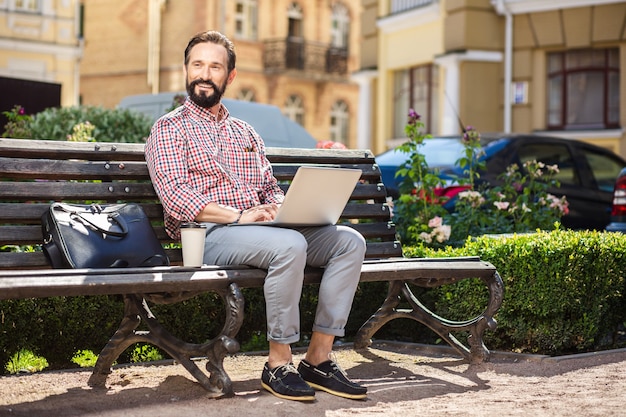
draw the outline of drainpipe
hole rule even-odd
[[[512,75],[512,53],[513,31],[513,18],[511,13],[505,5],[506,0],[492,0],[492,5],[496,8],[497,14],[505,16],[505,42],[504,65],[504,133],[511,133],[511,122],[512,104],[511,97]]]

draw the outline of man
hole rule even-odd
[[[267,336],[269,340],[269,356],[262,372],[262,387],[280,398],[304,401],[314,400],[315,388],[346,398],[364,399],[367,389],[350,380],[331,358],[334,337],[342,336],[359,279],[361,265],[365,254],[365,242],[362,236],[351,228],[342,225],[291,229],[251,225],[243,227],[228,226],[233,223],[251,223],[273,219],[284,197],[265,154],[263,141],[250,125],[232,117],[220,102],[227,86],[234,80],[236,55],[232,42],[219,32],[209,31],[195,36],[189,41],[184,57],[184,72],[188,97],[182,106],[159,119],[153,127],[146,145],[146,158],[154,186],[164,208],[166,229],[173,238],[179,238],[181,222],[196,221],[207,224],[204,264],[247,265],[268,270],[264,286],[267,316]],[[312,336],[306,355],[297,368],[293,365],[290,345],[300,339],[299,306],[305,265],[324,267]]]

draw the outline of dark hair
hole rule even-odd
[[[189,53],[194,46],[200,43],[208,42],[224,46],[227,51],[228,57],[228,70],[229,74],[235,67],[236,61],[236,55],[233,43],[224,35],[216,31],[205,31],[197,34],[191,38],[185,50],[184,57],[184,64],[187,65],[189,58]]]

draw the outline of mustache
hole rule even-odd
[[[213,82],[211,80],[207,80],[197,79],[190,83],[190,87],[193,88],[197,85],[200,84],[207,84],[211,86],[214,90],[219,91],[219,87]]]

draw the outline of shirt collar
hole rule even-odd
[[[199,106],[192,101],[188,96],[184,102],[184,106],[189,110],[192,115],[202,119],[208,119],[217,122],[224,121],[229,117],[229,113],[226,107],[220,102],[218,111],[217,116],[213,114],[210,110]]]

